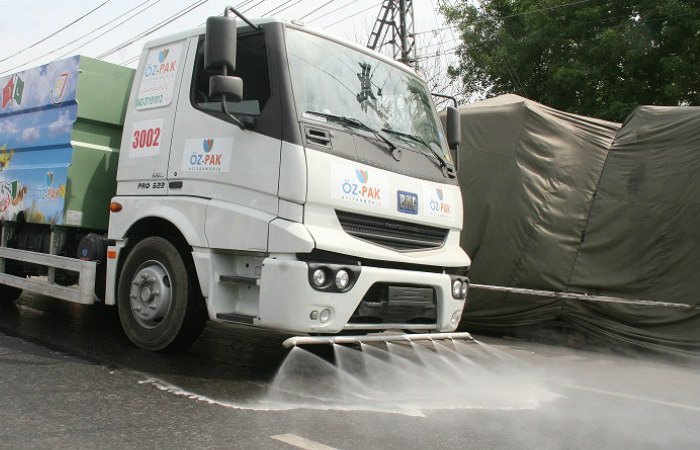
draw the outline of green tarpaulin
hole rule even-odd
[[[462,245],[472,258],[471,278],[473,283],[604,295],[698,305],[700,243],[700,107],[641,107],[634,111],[623,125],[562,112],[514,95],[506,95],[460,108],[462,131],[462,148],[459,173],[464,206]],[[473,290],[462,323],[464,329],[501,330],[558,320],[599,336],[664,350],[693,353],[700,351],[700,312],[681,309],[540,298]]]

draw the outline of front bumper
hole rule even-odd
[[[455,314],[459,317],[465,305],[465,300],[455,300],[451,294],[451,278],[448,274],[362,266],[360,274],[351,290],[343,292],[322,292],[315,289],[310,285],[308,273],[309,269],[308,263],[294,259],[265,258],[260,282],[260,295],[259,312],[255,324],[261,327],[300,333],[338,333],[345,330],[378,330],[399,328],[439,332],[450,332],[456,329],[458,322],[451,321]],[[434,288],[436,303],[436,319],[434,324],[384,323],[348,323],[367,292],[376,283],[430,287]],[[319,320],[318,313],[326,309],[330,311],[330,318],[324,324]]]

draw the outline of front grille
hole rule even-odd
[[[398,221],[356,214],[340,211],[336,211],[337,216],[344,231],[354,237],[400,251],[422,250],[442,247],[449,231],[444,229]]]
[[[368,291],[349,320],[349,324],[428,324],[433,325],[437,323],[437,300],[434,288],[429,286],[407,285],[393,285],[385,283],[375,283]]]

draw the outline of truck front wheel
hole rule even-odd
[[[121,324],[127,336],[136,346],[153,351],[178,349],[191,344],[200,334],[207,320],[206,308],[193,269],[189,267],[176,247],[166,239],[159,237],[149,237],[139,242],[129,253],[120,274],[118,288],[118,307]]]

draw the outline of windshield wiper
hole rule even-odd
[[[407,133],[401,132],[388,128],[382,128],[381,131],[385,132],[405,138],[421,144],[426,148],[434,155],[438,162],[438,164],[444,175],[446,175],[448,164],[444,157],[432,148],[425,140],[418,136]]]
[[[401,159],[402,153],[391,140],[382,133],[383,130],[376,130],[355,118],[314,111],[306,111],[306,113],[320,116],[350,128],[355,128],[364,130],[369,132],[388,145],[390,154],[398,161]]]

